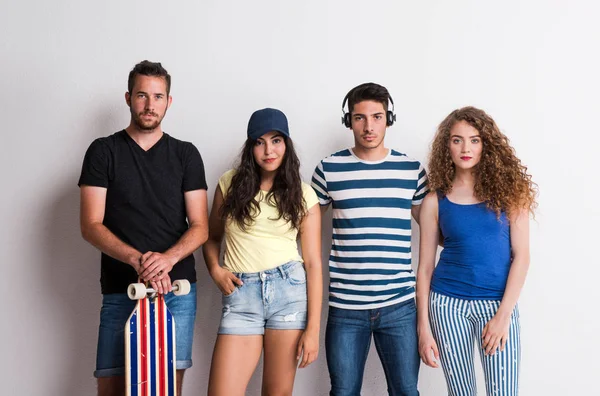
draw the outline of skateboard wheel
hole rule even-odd
[[[147,292],[146,287],[143,283],[134,283],[129,285],[127,291],[128,297],[132,300],[140,300],[146,297]]]
[[[174,289],[173,293],[177,296],[188,295],[191,289],[190,281],[183,279],[180,280],[175,280],[173,283]]]

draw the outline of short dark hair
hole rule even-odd
[[[378,84],[369,82],[371,83],[364,83],[355,87],[349,91],[347,95],[348,113],[352,113],[354,105],[363,101],[369,100],[381,103],[387,113],[390,95],[387,88]]]
[[[159,77],[165,78],[166,84],[167,96],[170,92],[171,82],[171,77],[165,68],[158,62],[152,62],[145,60],[133,66],[135,67],[130,71],[128,79],[128,92],[132,93],[136,77],[139,75]]]

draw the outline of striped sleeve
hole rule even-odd
[[[417,188],[413,197],[412,201],[412,205],[420,205],[427,194],[429,192],[427,175],[425,170],[421,164],[419,164],[419,172],[418,177]]]
[[[321,206],[326,206],[331,202],[331,198],[328,191],[327,187],[327,183],[323,169],[323,161],[320,161],[315,170],[311,181],[311,185],[315,192],[318,198],[319,202]]]

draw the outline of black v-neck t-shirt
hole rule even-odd
[[[107,137],[96,139],[90,146],[85,155],[79,185],[97,186],[107,188],[105,212],[103,224],[121,240],[143,253],[150,251],[162,253],[176,243],[189,227],[186,216],[184,192],[202,189],[207,189],[203,161],[196,147],[191,143],[178,140],[165,133],[157,143],[145,152],[124,130]],[[103,294],[118,293],[125,293],[129,284],[137,282],[137,273],[131,266],[102,253],[101,258],[101,288]],[[186,279],[193,283],[196,279],[194,256],[190,255],[175,265],[170,273],[171,280]]]

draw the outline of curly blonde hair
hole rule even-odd
[[[506,212],[508,216],[519,210],[526,209],[533,215],[537,205],[536,198],[538,190],[527,171],[527,167],[523,165],[510,145],[509,140],[499,129],[494,120],[482,110],[474,107],[463,107],[452,112],[442,121],[438,128],[431,146],[429,161],[429,189],[445,196],[451,191],[455,172],[455,166],[452,160],[449,147],[450,137],[450,131],[457,122],[464,121],[479,131],[483,144],[480,162],[474,168],[475,183],[474,188],[475,197],[480,200],[486,202],[487,206],[499,216],[502,211]]]

